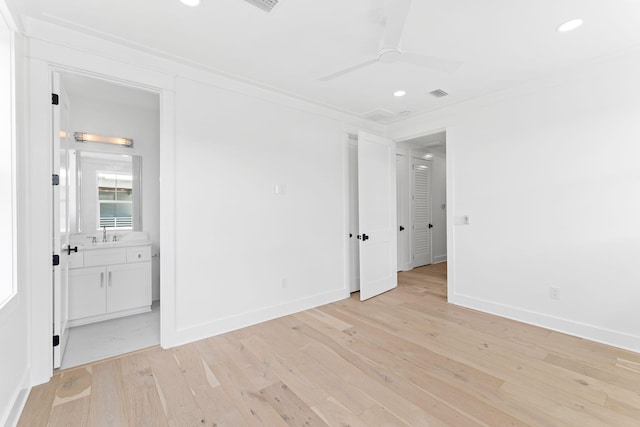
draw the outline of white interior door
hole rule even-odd
[[[420,160],[414,159],[412,166],[413,194],[412,194],[413,240],[412,248],[413,260],[412,265],[414,268],[432,263],[431,254],[431,238],[432,234],[431,230],[433,226],[431,222],[432,213],[431,208],[431,162],[424,160]]]
[[[392,140],[363,132],[358,132],[358,172],[359,228],[360,270],[360,299],[365,300],[394,288],[397,286],[396,181],[396,147]]]
[[[69,107],[67,98],[61,86],[59,73],[53,73],[52,78],[53,93],[57,95],[57,105],[52,105],[52,139],[53,143],[52,158],[52,173],[58,176],[58,185],[52,185],[53,197],[53,233],[52,246],[53,254],[59,256],[59,265],[53,267],[53,343],[53,365],[55,369],[60,367],[68,337],[68,296],[69,232],[69,189],[70,185],[69,176],[69,152],[68,148],[69,128]]]

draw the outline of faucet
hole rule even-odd
[[[107,242],[106,230],[106,226],[103,226],[103,237],[102,242]]]

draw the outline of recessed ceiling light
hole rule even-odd
[[[399,90],[393,93],[395,94],[392,94],[396,97],[401,97],[406,95],[406,91],[402,90]]]
[[[574,19],[569,21],[568,21],[560,25],[557,29],[558,32],[566,32],[571,31],[579,27],[583,24],[583,20],[581,19]]]
[[[180,0],[183,4],[194,7],[199,5],[200,4],[200,0]]]

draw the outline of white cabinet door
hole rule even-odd
[[[151,305],[151,261],[109,266],[106,269],[107,279],[107,312],[114,312],[142,307]]]
[[[392,140],[358,131],[358,163],[360,262],[360,299],[364,300],[397,287],[397,239],[396,228],[397,224],[396,199],[396,147]]]
[[[106,293],[105,289],[106,273],[104,267],[94,267],[69,270],[69,307],[69,320],[73,320],[103,314],[106,312]]]

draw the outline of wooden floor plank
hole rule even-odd
[[[203,424],[206,420],[196,401],[192,390],[180,369],[172,351],[168,351],[160,349],[152,349],[146,353],[160,399],[169,425],[174,426],[193,426]]]
[[[168,425],[166,415],[157,389],[152,370],[146,355],[142,354],[132,354],[131,356],[120,359],[120,366],[123,379],[123,391],[125,402],[127,402],[127,409],[128,425],[135,426],[163,427]]]
[[[90,400],[89,425],[97,427],[105,426],[114,427],[123,426],[128,424],[128,418],[126,412],[126,404],[124,398],[124,390],[121,373],[119,359],[96,364],[91,367],[92,378]]]
[[[400,272],[398,288],[361,303],[357,294],[341,301],[168,350],[157,347],[54,374],[50,382],[32,389],[19,423],[19,427],[44,426],[253,426],[284,427],[296,425],[362,426],[640,426],[640,354],[638,354],[446,303],[446,263]]]
[[[52,405],[55,398],[56,390],[60,381],[60,375],[55,375],[48,383],[37,386],[32,389],[26,403],[19,421],[18,426],[19,427],[46,426],[49,422],[51,415]]]
[[[221,337],[214,337],[207,340],[199,341],[196,345],[206,364],[216,376],[220,383],[225,389],[231,401],[237,406],[245,420],[246,425],[285,427],[287,425],[277,412],[268,404],[248,378],[224,349],[226,344]]]
[[[225,393],[214,373],[210,369],[205,362],[194,344],[189,344],[172,350],[173,353],[186,380],[194,395],[197,404],[203,414],[206,421],[205,425],[211,425],[220,427],[225,426],[229,426],[244,425],[244,420],[237,407],[233,404]]]
[[[86,396],[81,398],[69,401],[56,406],[52,409],[51,416],[49,423],[53,426],[86,426],[91,425],[89,419],[89,414],[91,402],[91,396]]]
[[[308,406],[284,383],[279,382],[261,390],[260,393],[271,406],[279,413],[282,418],[290,427],[305,426],[313,427],[314,426],[327,426],[327,424]]]

